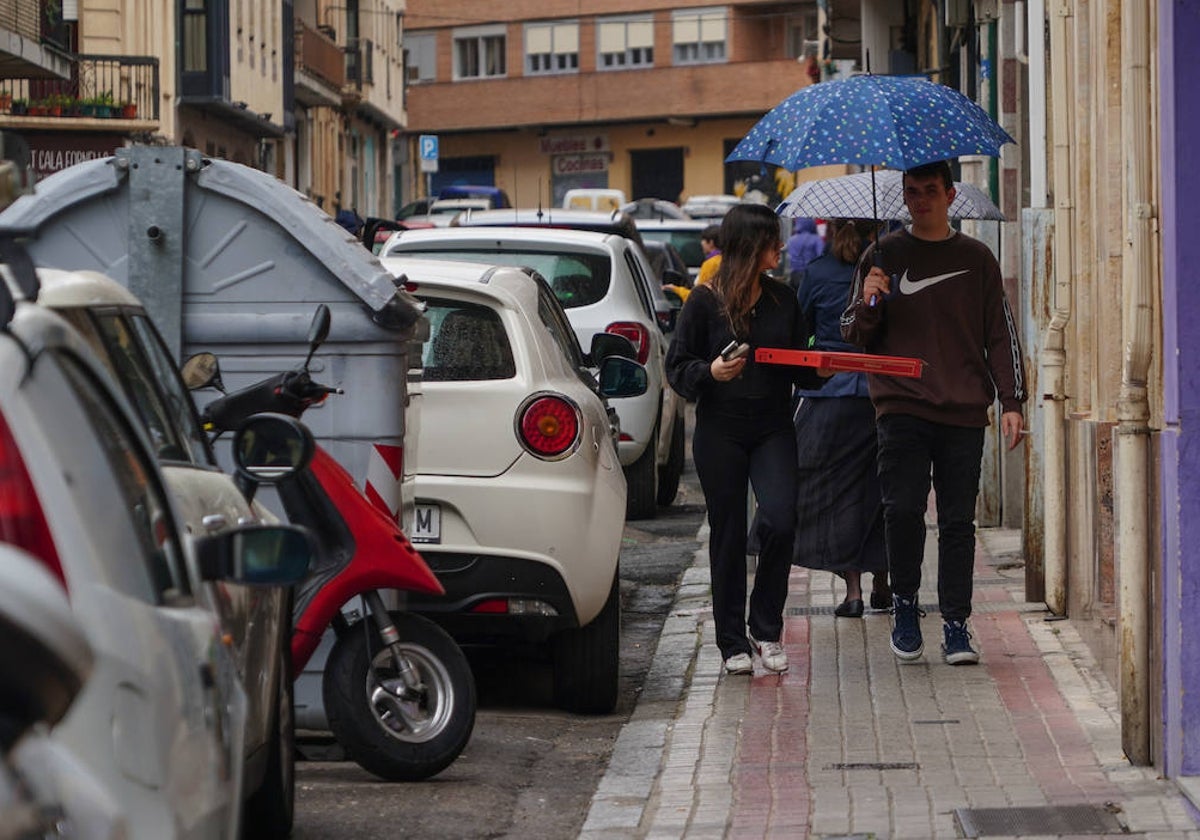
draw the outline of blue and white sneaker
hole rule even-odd
[[[943,656],[947,664],[953,665],[974,664],[978,663],[980,658],[979,653],[971,646],[971,634],[967,628],[965,620],[945,620],[944,625],[944,642],[942,646]]]

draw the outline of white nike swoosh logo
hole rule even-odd
[[[899,290],[901,294],[910,295],[943,281],[969,272],[967,270],[961,270],[925,278],[919,281],[910,281],[907,276],[907,269],[901,278],[899,286]]]

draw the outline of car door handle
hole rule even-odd
[[[224,529],[228,525],[228,521],[225,515],[221,514],[210,514],[203,517],[201,521],[202,525],[209,531]]]

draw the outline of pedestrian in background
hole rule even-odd
[[[787,286],[765,275],[778,266],[782,246],[777,218],[768,206],[747,204],[731,207],[720,226],[721,266],[709,285],[696,285],[682,309],[666,361],[668,380],[677,393],[696,402],[693,456],[708,510],[715,636],[728,674],[752,673],[752,651],[757,651],[765,669],[781,673],[789,667],[781,636],[795,528],[796,452],[790,410],[793,384],[818,387],[823,374],[811,368],[759,364],[753,360],[754,347],[805,348],[810,336],[796,297]],[[747,624],[747,498],[751,484],[758,499],[760,514],[757,536],[761,546],[749,601],[749,628]],[[737,358],[723,359],[722,350],[740,342],[749,346]]]
[[[861,574],[872,573],[871,608],[888,609],[892,604],[888,585],[882,510],[876,464],[876,425],[865,374],[846,372],[833,375],[818,389],[801,389],[794,416],[798,463],[797,528],[793,561],[796,565],[835,573],[846,581],[845,599],[834,609],[838,617],[861,617],[864,613]],[[856,349],[842,339],[840,323],[860,256],[875,231],[874,222],[833,219],[829,224],[830,244],[828,251],[807,265],[799,294],[801,308],[814,333],[814,349],[830,351],[850,351]]]
[[[701,233],[700,243],[704,256],[696,281],[696,285],[709,283],[716,274],[721,262],[720,237],[721,226],[717,224],[708,225]]]
[[[938,600],[943,620],[943,656],[950,665],[971,664],[980,660],[966,623],[971,613],[975,540],[974,516],[980,478],[984,433],[994,401],[1001,400],[1000,428],[1010,450],[1019,443],[1023,425],[1022,404],[1026,397],[1021,349],[997,261],[988,246],[950,227],[948,210],[955,194],[949,162],[940,161],[907,170],[903,177],[904,200],[913,220],[910,226],[889,235],[868,249],[857,270],[854,290],[842,321],[844,339],[871,352],[920,358],[928,362],[920,378],[867,377],[877,418],[878,465],[884,509],[885,534],[894,602],[892,650],[900,660],[916,660],[924,651],[918,595],[926,530],[924,520],[931,480],[936,496],[938,527]],[[882,266],[875,265],[874,250],[880,250]]]
[[[793,230],[787,241],[787,247],[789,282],[794,290],[799,288],[806,266],[825,252],[826,242],[817,231],[815,220],[808,218],[797,218],[794,223]]]

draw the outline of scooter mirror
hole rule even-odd
[[[190,390],[198,390],[211,385],[219,390],[225,391],[220,375],[218,358],[212,352],[202,352],[189,357],[183,364],[180,371],[185,386]]]
[[[309,350],[303,366],[306,370],[314,353],[328,336],[331,319],[330,311],[327,305],[323,303],[318,306],[311,323],[308,336]]]
[[[233,455],[242,489],[251,499],[255,486],[264,483],[279,483],[306,468],[311,461],[315,450],[315,442],[310,431],[296,419],[282,414],[262,413],[250,416],[236,432],[233,441]]]

